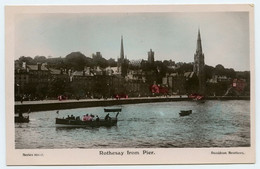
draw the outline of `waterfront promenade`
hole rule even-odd
[[[16,102],[15,103],[15,112],[17,113],[18,110],[22,112],[26,112],[30,109],[31,112],[38,111],[58,110],[65,109],[81,108],[86,107],[92,107],[109,106],[127,104],[149,103],[154,102],[161,102],[182,101],[192,101],[192,99],[188,98],[186,94],[182,96],[174,96],[162,97],[164,96],[156,97],[139,97],[115,99],[91,99],[69,100],[61,100],[63,101],[55,100],[30,101]],[[241,97],[208,97],[205,99],[210,100],[250,100],[250,97],[245,96]]]

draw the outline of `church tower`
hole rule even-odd
[[[125,77],[127,74],[127,61],[124,56],[124,52],[123,41],[123,36],[121,36],[121,43],[120,54],[120,58],[119,56],[118,61],[117,68],[118,66],[118,71],[121,75],[121,76]]]
[[[123,36],[121,36],[121,42],[120,55],[120,59],[124,59],[124,53],[123,40]]]
[[[154,63],[154,50],[153,52],[151,48],[150,51],[148,53],[148,62],[152,64]]]
[[[205,68],[204,55],[202,51],[201,39],[200,32],[200,28],[198,31],[197,45],[196,52],[194,55],[194,61],[193,72],[197,75],[199,82],[199,93],[204,95],[205,93]]]

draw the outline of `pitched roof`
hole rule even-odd
[[[38,65],[28,65],[26,66],[30,69],[28,70],[36,70],[34,71],[38,70]],[[41,65],[41,71],[48,71],[48,70],[45,65]]]
[[[185,72],[184,75],[186,78],[191,78],[195,75],[194,72]]]
[[[74,76],[83,76],[83,71],[75,71],[71,74]]]
[[[61,70],[52,68],[49,68],[49,69],[51,72],[51,74],[57,74],[55,75],[60,74],[61,74]],[[63,70],[63,74],[66,74],[65,70],[64,72]]]
[[[178,76],[178,73],[171,73],[168,75],[174,77]]]
[[[118,69],[117,67],[110,67],[113,72],[113,74],[119,74]]]

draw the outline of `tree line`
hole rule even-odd
[[[97,66],[102,67],[100,68],[105,68],[109,66],[113,67],[117,66],[117,61],[111,58],[107,59],[103,58],[102,55],[98,56],[93,53],[92,58],[86,56],[80,52],[73,52],[63,57],[56,57],[56,58],[41,56],[35,56],[34,58],[27,56],[22,56],[16,61],[21,65],[23,61],[28,64],[47,63],[48,67],[52,68],[61,69],[83,70],[85,66],[93,68]],[[166,75],[166,73],[177,73],[182,74],[186,72],[193,72],[193,63],[176,63],[172,60],[156,61],[153,63],[149,63],[146,61],[142,60],[140,65],[130,65],[127,67],[131,70],[135,70],[140,69],[148,74],[152,72],[160,77],[159,78]],[[242,78],[248,81],[250,80],[250,71],[238,72],[231,68],[225,68],[223,65],[219,64],[214,67],[213,66],[205,65],[205,71],[206,79],[211,79],[215,75],[221,76],[225,76],[229,78]],[[130,61],[127,62],[130,63]]]
[[[107,66],[116,67],[118,62],[114,59],[104,59],[100,53],[92,54],[92,58],[88,57],[83,54],[79,52],[73,52],[64,57],[57,57],[55,58],[42,56],[28,57],[22,56],[16,61],[20,66],[24,61],[28,64],[47,63],[48,68],[63,69],[79,71],[83,70],[85,66],[93,68],[97,66],[104,68],[109,67]],[[186,72],[193,72],[193,63],[176,63],[172,60],[156,61],[152,63],[145,60],[140,61],[139,64],[131,64],[129,60],[127,60],[129,70],[141,70],[142,76],[145,76],[146,82],[144,82],[148,85],[152,85],[155,81],[159,84],[162,84],[162,79],[167,75],[165,74],[176,73],[182,75]],[[43,88],[39,88],[38,84],[28,86],[28,93],[34,93],[39,96],[43,95],[47,93],[50,96],[54,97],[60,94],[71,93],[76,96],[81,97],[83,96],[78,96],[83,93],[85,95],[87,91],[81,91],[87,88],[84,84],[80,84],[80,82],[68,83],[61,79],[52,79],[48,87]],[[231,68],[226,68],[222,65],[219,64],[214,67],[213,66],[205,65],[205,75],[206,81],[212,78],[214,75],[219,76],[224,76],[229,79],[239,78],[244,79],[250,84],[250,71],[238,72]],[[207,92],[211,95],[215,94],[222,95],[224,94],[231,82],[226,82],[222,82],[215,84],[206,84]],[[192,79],[186,82],[187,92],[194,89],[192,87],[196,86],[197,82],[196,79]],[[107,86],[100,87],[97,83],[95,86],[96,90],[91,92],[104,94],[104,91],[98,91],[102,89],[107,89]],[[114,93],[111,89],[110,94]],[[249,85],[247,85],[249,91]]]

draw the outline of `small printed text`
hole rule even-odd
[[[133,151],[129,150],[125,151],[113,151],[108,150],[104,151],[99,151],[99,155],[105,156],[108,155],[122,156],[125,155],[134,155],[132,156],[137,155],[155,155],[155,152],[150,150],[143,150]]]
[[[23,153],[22,155],[25,157],[41,157],[45,155],[42,153]]]
[[[241,151],[211,151],[211,155],[244,155],[245,153]]]

